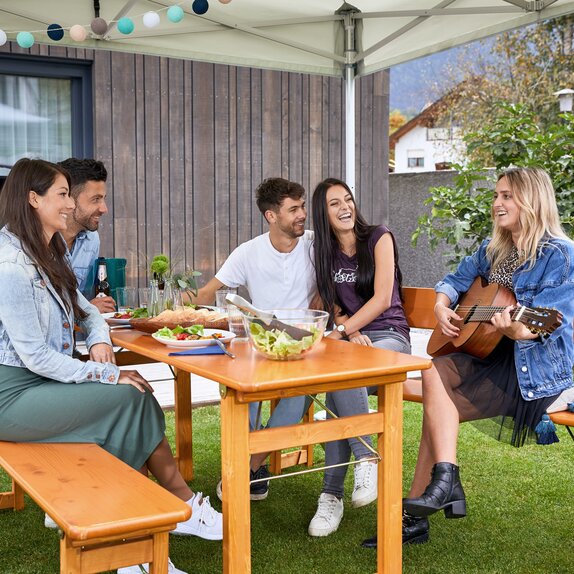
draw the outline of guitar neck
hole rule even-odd
[[[478,305],[470,307],[459,307],[454,310],[463,317],[464,323],[475,322],[486,322],[491,320],[494,314],[503,312],[506,307],[502,306],[481,306]],[[517,308],[512,312],[511,317],[513,321],[527,322],[523,317],[524,313],[529,310],[527,307],[522,306]]]

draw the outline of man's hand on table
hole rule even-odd
[[[114,299],[110,296],[106,296],[104,297],[97,297],[91,300],[90,303],[98,308],[100,313],[108,313],[115,312],[116,308]]]

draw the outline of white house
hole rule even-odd
[[[394,172],[399,173],[430,171],[449,168],[452,163],[462,163],[464,159],[464,142],[462,141],[460,128],[452,126],[437,125],[445,104],[444,98],[428,106],[418,115],[413,118],[392,134],[389,139],[390,150],[394,150]]]

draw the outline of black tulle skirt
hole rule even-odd
[[[435,358],[433,362],[439,373],[447,391],[459,413],[461,421],[471,421],[476,428],[500,441],[519,447],[536,440],[537,436],[534,430],[549,406],[555,401],[558,395],[529,401],[523,400],[518,383],[514,360],[514,341],[504,337],[495,349],[483,360],[464,353],[457,353]]]

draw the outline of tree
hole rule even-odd
[[[494,40],[487,40],[472,44],[460,54],[457,64],[446,73],[447,79],[441,82],[441,96],[452,90],[454,85],[458,85],[456,101],[446,111],[465,134],[475,132],[488,123],[492,122],[503,109],[498,105],[502,102],[518,104],[533,114],[538,124],[544,127],[557,124],[558,104],[553,92],[566,87],[574,87],[574,59],[573,54],[574,16],[565,16],[499,34]]]
[[[404,125],[407,121],[407,117],[399,110],[395,109],[390,112],[389,117],[389,135],[391,134]]]
[[[500,104],[495,111],[495,119],[478,130],[464,137],[470,154],[478,158],[491,157],[495,168],[500,169],[513,165],[524,167],[540,167],[548,171],[554,183],[561,220],[568,234],[574,237],[574,113],[560,114],[557,123],[543,126],[534,113],[521,104]],[[495,178],[484,170],[484,163],[479,160],[471,161],[466,166],[456,165],[457,174],[452,187],[445,186],[430,188],[430,196],[424,203],[432,206],[430,214],[420,217],[412,239],[415,246],[421,234],[426,235],[432,249],[442,242],[453,247],[448,264],[453,266],[465,255],[475,251],[478,245],[489,233],[492,223],[490,209]]]

